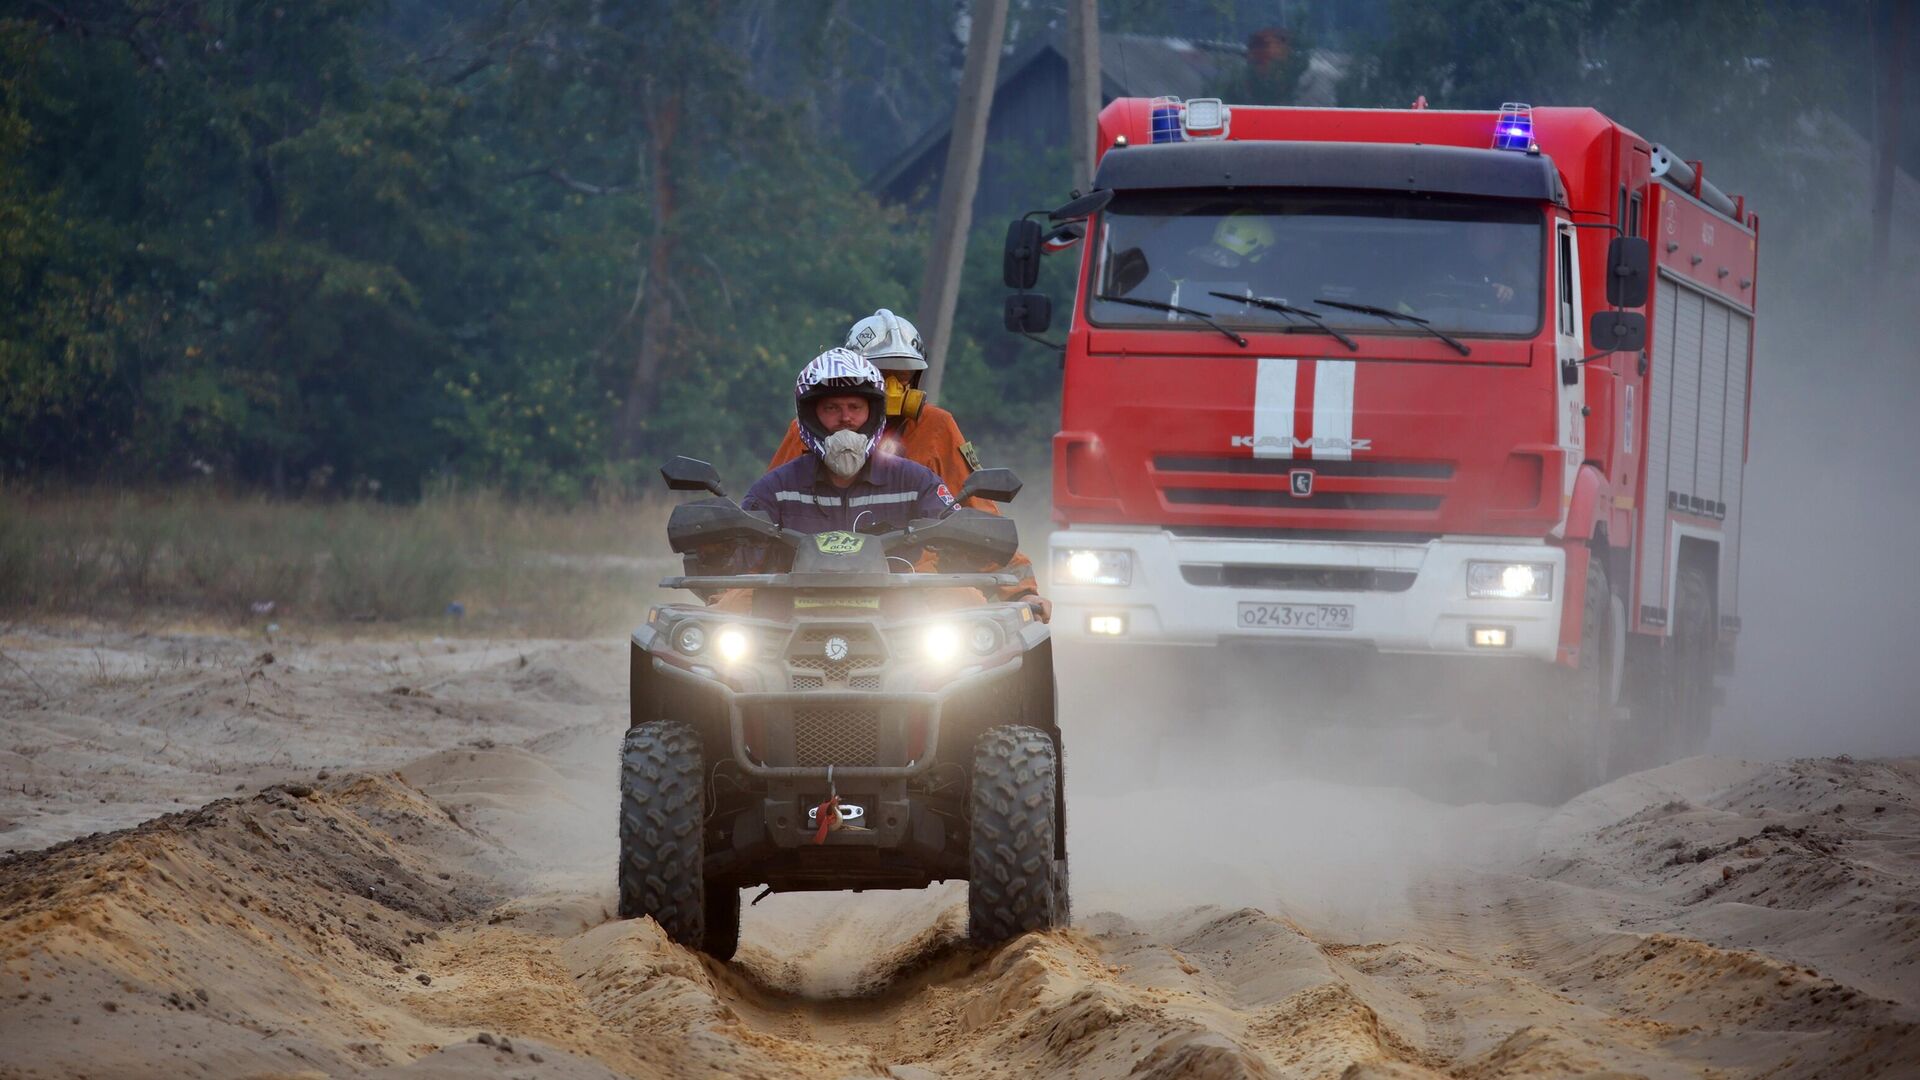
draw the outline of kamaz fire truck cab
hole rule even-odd
[[[1582,779],[1699,743],[1711,703],[1712,654],[1731,656],[1740,469],[1744,458],[1757,222],[1688,166],[1592,109],[1505,107],[1499,112],[1228,107],[1215,101],[1119,99],[1100,114],[1095,186],[1066,339],[1062,424],[1054,442],[1053,598],[1062,653],[1229,646],[1243,653],[1498,659],[1543,677],[1585,760]],[[1041,243],[1038,223],[1022,220],[1009,229],[1008,285],[1030,289]],[[1051,319],[1046,297],[1024,292],[1008,300],[1008,329],[1037,333]]]

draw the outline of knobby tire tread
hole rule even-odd
[[[1064,898],[1059,895],[1060,874],[1055,862],[1058,759],[1055,744],[1046,733],[1031,727],[1010,725],[989,729],[975,745],[971,799],[969,898],[969,936],[983,944],[997,944],[1030,931],[1049,929],[1063,921]]]
[[[692,948],[705,948],[707,907],[703,875],[703,781],[701,745],[692,728],[675,722],[660,721],[639,725],[627,733],[622,750],[619,888],[619,914],[624,918],[652,917],[673,941]]]

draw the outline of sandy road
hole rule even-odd
[[[668,943],[650,923],[611,920],[614,780],[625,667],[618,643],[476,642],[326,644],[29,632],[6,638],[0,695],[0,895],[0,1076],[747,1076],[1857,1076],[1920,1073],[1920,762],[1693,760],[1621,780],[1560,807],[1440,804],[1398,789],[1352,787],[1302,775],[1224,790],[1168,788],[1127,798],[1071,792],[1076,927],[982,952],[963,943],[959,886],[896,894],[777,896],[747,910],[739,959],[718,965]]]

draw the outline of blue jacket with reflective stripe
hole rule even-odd
[[[739,504],[745,509],[767,512],[776,525],[811,534],[837,530],[854,531],[863,524],[870,532],[878,526],[897,529],[916,519],[946,517],[957,505],[939,476],[915,461],[875,452],[847,488],[836,487],[817,455],[809,453],[767,473],[751,487]]]

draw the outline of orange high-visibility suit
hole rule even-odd
[[[890,416],[880,450],[921,463],[941,478],[950,491],[957,493],[965,480],[978,466],[971,444],[965,441],[951,412],[927,403],[922,406],[919,416],[912,421]],[[1021,577],[1020,585],[1003,588],[1003,599],[1015,599],[1038,592],[1033,565],[1025,553],[1016,553],[1004,569]],[[808,453],[800,437],[797,421],[790,421],[788,431],[769,463],[769,471]],[[968,507],[996,514],[1001,512],[992,502],[972,496],[965,503]]]

